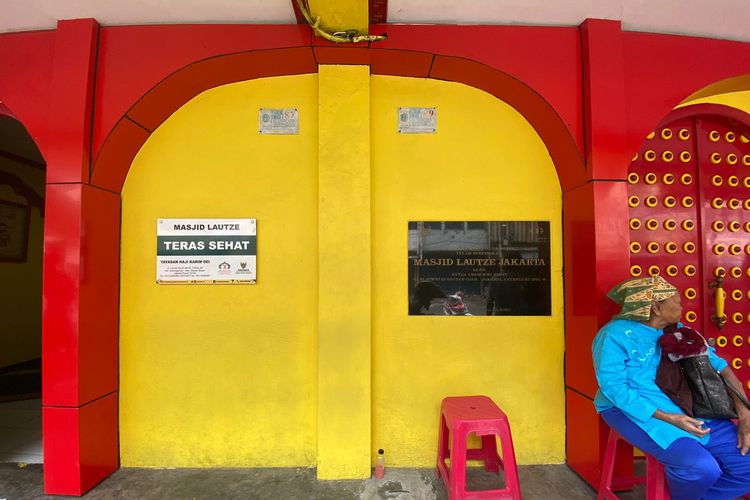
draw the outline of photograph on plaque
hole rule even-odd
[[[549,316],[551,312],[550,258],[550,221],[424,221],[418,222],[410,221],[408,225],[408,269],[409,315],[488,316]]]
[[[0,201],[0,261],[11,262],[25,262],[27,257],[30,211],[28,205],[17,204],[12,202]]]

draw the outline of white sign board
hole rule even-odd
[[[292,135],[299,134],[299,114],[298,109],[294,108],[270,109],[272,108],[260,108],[259,113],[259,130],[261,134],[271,134]]]
[[[402,107],[398,107],[398,133],[436,133],[436,108]]]
[[[157,283],[256,283],[256,219],[157,219]]]

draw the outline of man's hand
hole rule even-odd
[[[750,412],[735,394],[730,392],[731,397],[735,405],[736,412],[738,416],[737,441],[737,447],[743,456],[747,454],[750,449]],[[744,389],[742,384],[728,365],[721,373],[725,380],[740,393],[744,395]]]
[[[740,450],[740,452],[743,456],[747,454],[748,450],[750,450],[750,417],[745,414],[739,418],[738,422],[737,435],[737,446]]]
[[[698,437],[702,437],[709,433],[710,429],[706,427],[703,421],[683,414],[673,413],[666,413],[659,410],[655,410],[654,417],[669,423],[685,431]],[[748,430],[750,433],[750,420],[747,421]],[[750,434],[748,434],[748,443],[750,446]]]
[[[673,417],[670,423],[698,437],[702,437],[709,433],[710,429],[706,427],[704,422],[698,419],[681,414],[671,414]]]

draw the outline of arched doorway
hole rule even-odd
[[[0,327],[0,462],[42,463],[41,427],[41,327],[42,305],[42,257],[44,217],[45,163],[36,145],[23,125],[0,102],[0,297],[0,316],[2,320]]]
[[[85,385],[88,395],[106,391],[105,396],[92,400],[76,412],[83,418],[80,422],[64,421],[65,427],[59,434],[61,438],[72,438],[80,433],[99,439],[105,437],[106,445],[95,451],[94,446],[79,451],[66,445],[63,439],[45,442],[48,465],[44,476],[47,492],[61,492],[76,488],[84,491],[118,466],[117,379],[117,310],[119,231],[119,198],[130,164],[152,132],[180,106],[202,91],[225,84],[267,76],[276,76],[277,66],[272,71],[264,64],[248,64],[248,58],[257,61],[278,60],[281,50],[273,50],[229,55],[191,64],[156,85],[123,116],[107,138],[94,163],[90,184],[76,191],[74,186],[60,186],[59,197],[66,196],[66,207],[80,209],[81,220],[91,219],[89,232],[82,235],[61,233],[54,244],[76,249],[90,252],[86,264],[101,270],[91,277],[96,283],[96,297],[106,296],[107,307],[92,308],[89,300],[82,303],[81,316],[91,314],[104,326],[95,338],[83,335],[75,348],[93,357],[75,373],[79,384]],[[526,84],[504,73],[471,60],[436,55],[425,77],[467,84],[505,101],[525,118],[541,139],[551,159],[563,190],[585,183],[586,174],[581,156],[565,124],[556,111]],[[298,49],[287,49],[304,63],[283,69],[285,74],[305,73],[316,67],[311,53]],[[80,474],[69,470],[69,464],[84,464],[81,457],[96,452],[98,461],[107,467],[83,467]],[[408,55],[403,52],[371,49],[371,53],[381,55],[395,64]],[[66,418],[63,411],[50,407],[45,410],[45,423],[61,422]],[[393,67],[381,67],[382,73],[391,74]],[[179,83],[187,80],[192,82],[188,88]],[[55,276],[47,274],[45,278],[53,282]],[[80,235],[85,241],[72,241]],[[103,372],[107,377],[92,377]],[[369,460],[362,461],[369,469]],[[372,74],[378,74],[373,65]],[[359,60],[353,57],[352,65]]]
[[[319,74],[248,80],[212,88],[186,103],[156,129],[135,157],[122,189],[120,332],[120,454],[122,466],[316,466],[316,422],[316,325],[326,310],[351,309],[352,305],[315,291],[332,277],[316,270],[320,233],[333,226],[344,232],[346,227],[320,214],[316,194],[321,167],[317,155],[319,124]],[[562,284],[562,196],[559,179],[547,147],[529,122],[508,103],[475,88],[452,81],[369,75],[371,112],[366,159],[373,193],[346,193],[334,201],[349,206],[368,199],[363,218],[372,222],[373,234],[367,245],[377,249],[366,264],[374,283],[357,291],[371,303],[372,366],[348,373],[340,360],[334,368],[344,378],[364,375],[372,386],[372,449],[388,448],[391,463],[407,467],[428,466],[433,460],[437,404],[446,394],[478,392],[491,395],[525,430],[517,439],[524,444],[521,460],[527,463],[558,463],[564,460],[563,329]],[[407,316],[406,272],[408,223],[423,218],[430,220],[473,220],[546,221],[551,228],[553,312],[532,317],[430,318]],[[231,217],[258,218],[258,284],[250,286],[202,285],[158,285],[155,280],[156,219]],[[439,110],[441,134],[399,135],[393,127],[400,102],[418,102],[425,94]],[[299,134],[277,137],[258,134],[258,107],[268,102],[294,102],[301,118]],[[545,360],[532,378],[522,381],[512,374],[531,358]],[[543,411],[525,393],[528,383],[548,386]],[[532,331],[522,345],[510,351],[503,339],[508,331]],[[337,265],[343,267],[362,256],[341,246],[335,252]],[[444,367],[441,376],[422,378],[436,364]],[[317,371],[333,369],[319,364]]]

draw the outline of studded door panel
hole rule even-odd
[[[750,146],[747,138],[729,124],[712,120],[696,119],[697,152],[700,166],[701,206],[703,225],[703,287],[709,286],[719,274],[724,275],[723,288],[726,294],[724,316],[717,321],[715,291],[705,294],[704,305],[706,316],[703,326],[705,335],[714,341],[718,353],[731,364],[739,378],[746,384],[750,379],[750,344],[748,315],[750,311],[750,274],[750,216]],[[725,321],[720,329],[717,324]]]
[[[631,164],[628,180],[629,185],[631,276],[662,275],[682,291],[683,322],[702,332],[717,349],[717,353],[731,364],[739,378],[750,388],[750,146],[747,133],[743,134],[729,122],[718,119],[685,118],[675,121],[649,135],[643,146]],[[722,318],[717,319],[716,275],[723,275],[722,285],[726,296]]]
[[[629,185],[631,276],[646,276],[660,274],[682,291],[683,321],[688,325],[700,330],[703,319],[700,255],[700,226],[698,207],[699,190],[696,157],[694,153],[694,124],[691,118],[674,123],[649,135],[643,146],[631,164],[628,180]]]

